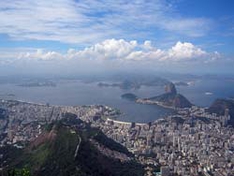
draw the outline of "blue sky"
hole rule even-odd
[[[68,68],[72,63],[71,67],[85,65],[91,68],[98,66],[102,69],[110,66],[114,68],[125,66],[134,68],[149,67],[161,69],[170,70],[189,72],[200,70],[206,72],[233,72],[234,60],[234,1],[230,0],[140,0],[131,1],[121,0],[116,1],[106,0],[95,1],[91,0],[81,1],[83,0],[42,0],[38,1],[24,0],[4,0],[0,2],[0,68],[6,68],[14,66],[14,68],[28,68],[40,66],[40,70],[49,69],[51,65],[58,65],[58,68],[65,64]]]

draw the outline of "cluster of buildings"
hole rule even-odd
[[[179,109],[177,115],[169,116],[151,123],[144,123],[124,122],[113,119],[119,112],[109,107],[97,105],[89,106],[70,106],[66,107],[58,106],[41,105],[14,101],[5,101],[1,100],[0,106],[8,111],[7,118],[0,118],[0,124],[5,124],[0,127],[0,144],[16,144],[20,141],[29,141],[35,139],[41,132],[41,126],[46,123],[63,118],[66,113],[72,113],[82,120],[100,129],[109,137],[122,144],[137,157],[138,161],[146,166],[147,175],[157,175],[168,176],[172,175],[191,176],[203,175],[206,176],[234,176],[234,129],[226,125],[230,117],[227,110],[223,116],[219,116],[207,113],[204,108],[195,107],[184,109]]]
[[[41,126],[53,120],[60,119],[62,116],[60,107],[53,107],[46,105],[35,104],[10,100],[6,101],[4,100],[0,100],[0,107],[6,110],[5,119],[4,117],[0,119],[0,123],[5,125],[0,126],[0,145],[8,144],[12,144],[19,148],[24,147],[25,142],[31,141],[41,134],[42,131]]]
[[[148,175],[170,175],[193,176],[201,175],[210,176],[230,176],[234,175],[234,129],[226,125],[230,117],[227,109],[223,116],[218,116],[214,114],[207,113],[206,109],[193,106],[195,107],[184,109],[179,109],[177,115],[169,116],[151,123],[142,123],[124,122],[108,118],[103,121],[102,119],[94,121],[92,121],[92,125],[99,128],[109,137],[120,143],[129,149],[138,159],[142,164],[154,167],[148,167]],[[154,168],[158,168],[161,167],[161,172],[155,172]]]
[[[73,113],[81,119],[87,122],[92,122],[97,120],[101,118],[99,117],[109,116],[107,117],[114,116],[119,113],[114,109],[104,106],[95,105],[89,106],[51,106],[48,104],[38,104],[23,102],[12,100],[0,100],[0,108],[4,110],[4,113],[2,112],[0,120],[0,146],[7,145],[5,144],[10,144],[14,145],[19,148],[23,148],[25,143],[33,140],[42,133],[42,127],[47,124],[53,121],[59,120],[66,116],[66,113]]]

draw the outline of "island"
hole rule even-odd
[[[168,84],[169,82],[168,80],[158,77],[153,77],[151,78],[130,78],[118,80],[118,82],[110,83],[103,82],[99,82],[97,85],[101,87],[117,87],[124,90],[139,89],[142,87],[140,86],[164,86]]]
[[[122,95],[121,94],[121,98],[126,99],[131,101],[135,101],[137,98],[137,96],[135,94],[131,93],[126,93]]]
[[[141,85],[137,82],[135,81],[125,80],[119,83],[104,83],[102,82],[98,83],[98,86],[103,87],[119,87],[119,88],[124,90],[135,89],[139,89]]]

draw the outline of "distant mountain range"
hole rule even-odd
[[[130,78],[122,80],[119,82],[112,83],[100,82],[99,81],[98,86],[103,87],[119,87],[121,89],[125,90],[136,89],[140,89],[141,86],[163,86],[169,83],[169,81],[165,79],[158,77],[154,77],[150,78]]]
[[[142,176],[144,172],[142,165],[136,162],[133,155],[123,146],[108,138],[99,130],[95,128],[91,128],[88,124],[76,119],[72,116],[63,120],[47,125],[44,132],[32,142],[24,149],[16,149],[12,147],[0,148],[6,157],[8,167],[5,170],[5,175],[7,175],[7,171],[19,168],[27,168],[31,173],[31,175],[37,176],[41,175],[60,176],[68,175],[71,176],[101,176],[105,175],[112,176],[126,176],[131,175]]]

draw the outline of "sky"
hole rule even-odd
[[[0,3],[0,74],[16,74],[23,73],[27,74],[38,73],[77,73],[80,71],[93,72],[91,71],[132,70],[142,70],[165,71],[189,73],[229,73],[234,75],[234,0],[135,0],[131,1],[123,0],[101,0],[97,1],[93,0],[42,0],[38,1],[26,0],[2,0]]]

